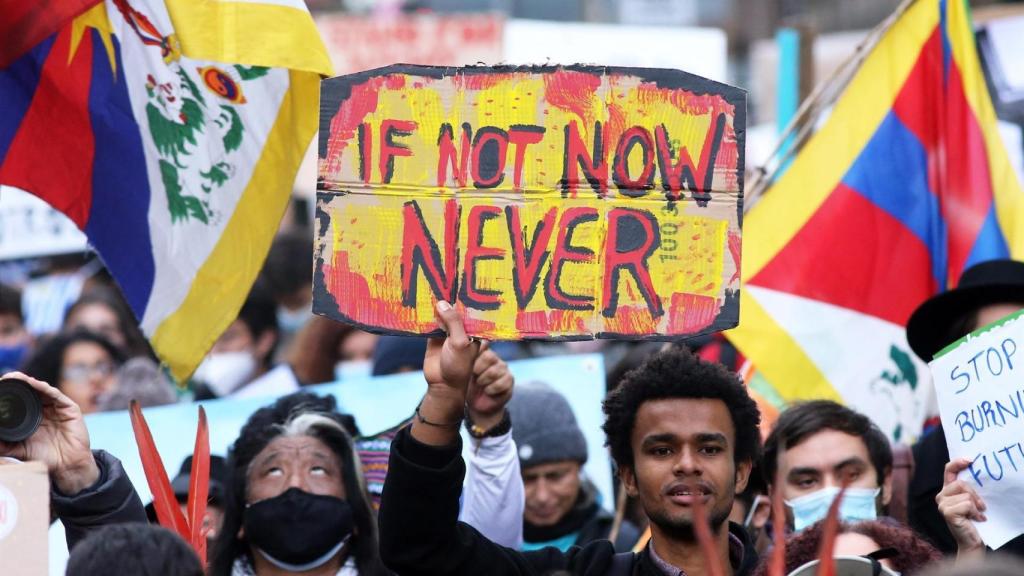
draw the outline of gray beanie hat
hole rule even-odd
[[[516,388],[509,404],[513,438],[517,447],[520,463],[522,468],[558,461],[571,460],[583,463],[588,459],[586,441],[567,399],[544,383],[532,383]]]

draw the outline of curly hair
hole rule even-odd
[[[602,407],[607,419],[602,427],[606,435],[606,444],[618,466],[633,467],[634,461],[631,439],[638,410],[644,402],[671,399],[716,399],[726,403],[735,429],[734,462],[756,461],[760,452],[759,409],[738,377],[719,364],[706,361],[695,356],[685,347],[673,347],[652,355],[639,366],[626,374],[618,387],[607,395]]]
[[[360,575],[378,576],[388,574],[379,557],[375,516],[372,510],[358,458],[351,437],[356,431],[353,417],[338,412],[333,396],[320,396],[306,392],[297,392],[278,399],[273,405],[262,408],[253,413],[243,427],[238,438],[229,450],[227,480],[223,525],[215,549],[209,573],[218,576],[230,576],[236,559],[249,553],[249,546],[243,537],[237,536],[242,525],[248,490],[248,469],[258,454],[277,437],[291,433],[298,429],[300,433],[318,438],[330,447],[338,456],[342,463],[342,478],[348,503],[353,509],[355,524],[352,552]]]
[[[895,549],[900,553],[890,559],[894,570],[902,574],[912,574],[942,559],[942,554],[935,548],[910,529],[893,521],[873,520],[853,523],[841,523],[838,534],[859,534],[869,538],[878,544],[879,549],[890,548]],[[787,574],[807,563],[819,558],[824,521],[820,521],[787,540],[785,552],[785,570]],[[763,576],[767,573],[768,558],[764,558],[755,574]]]

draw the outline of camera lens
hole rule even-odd
[[[42,406],[37,393],[25,382],[20,379],[0,379],[0,441],[12,443],[22,441],[30,437],[40,425],[42,417]]]

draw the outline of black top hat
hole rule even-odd
[[[1024,302],[1024,262],[1002,259],[982,262],[966,270],[961,277],[957,288],[937,295],[922,303],[912,314],[907,325],[907,339],[914,352],[925,361],[931,361],[935,354],[964,334],[956,335],[950,333],[953,324],[970,313],[990,304]]]
[[[209,504],[220,507],[225,503],[228,472],[225,458],[217,455],[210,455],[210,470],[208,494]],[[187,502],[191,480],[191,470],[193,458],[190,454],[183,462],[178,474],[171,483],[171,487],[178,501],[182,503]],[[154,506],[151,501],[144,508],[151,523],[157,523],[157,518]]]

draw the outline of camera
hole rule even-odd
[[[10,443],[21,442],[32,436],[38,428],[42,419],[42,404],[38,394],[29,384],[19,379],[7,378],[0,380],[0,441]]]

